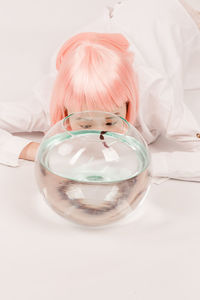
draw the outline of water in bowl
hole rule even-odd
[[[143,198],[150,184],[150,177],[148,169],[149,161],[143,145],[133,137],[128,137],[114,132],[96,131],[74,131],[62,133],[47,139],[40,150],[40,161],[36,161],[36,176],[39,187],[47,202],[57,213],[70,220],[80,224],[95,226],[105,225],[118,220],[132,212],[137,205]]]

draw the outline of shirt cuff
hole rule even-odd
[[[166,158],[164,154],[165,153],[151,153],[151,173],[152,177],[168,177],[169,170]]]
[[[200,161],[200,153],[196,151],[197,152],[189,152],[177,151],[175,152],[170,152],[152,153],[151,166],[151,171],[152,177],[167,177],[175,179],[190,181],[200,181],[200,167],[199,169]]]
[[[12,138],[1,146],[0,151],[0,163],[3,164],[14,167],[18,167],[19,165],[19,156],[24,147],[30,143],[34,141],[27,139],[15,136],[12,136]]]

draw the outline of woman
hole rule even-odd
[[[125,0],[116,3],[113,7],[107,7],[103,16],[66,41],[58,53],[55,65],[57,70],[50,74],[42,84],[43,90],[39,89],[38,100],[33,99],[29,107],[22,103],[15,115],[21,117],[15,118],[8,124],[8,118],[0,117],[1,139],[3,145],[0,154],[0,162],[12,166],[18,166],[18,157],[23,159],[34,160],[39,144],[13,136],[9,133],[23,131],[44,131],[70,113],[78,111],[95,109],[109,111],[119,114],[136,126],[149,144],[153,142],[162,134],[168,138],[177,142],[177,152],[172,153],[160,152],[152,155],[152,175],[179,179],[200,181],[200,172],[196,165],[198,160],[200,164],[200,127],[191,113],[183,103],[183,89],[200,88],[200,64],[198,69],[200,53],[200,30],[190,11],[179,2],[174,0],[164,1],[165,0],[137,1]],[[47,91],[51,91],[48,79],[53,81],[51,96],[41,94],[45,91],[44,87],[47,83]],[[6,110],[9,104],[5,104]]]

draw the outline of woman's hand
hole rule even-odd
[[[36,155],[38,148],[40,144],[36,142],[32,142],[30,143],[24,147],[24,148],[21,152],[19,158],[21,159],[35,161],[36,157]]]

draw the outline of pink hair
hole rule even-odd
[[[58,73],[54,86],[51,99],[50,107],[51,125],[53,125],[62,119],[67,115],[66,107],[73,111],[82,111],[83,106],[87,107],[87,110],[97,110],[112,111],[117,108],[128,102],[128,109],[126,119],[133,124],[137,115],[138,107],[138,98],[137,79],[132,67],[133,57],[133,53],[128,51],[129,43],[122,34],[116,33],[106,33],[84,32],[75,35],[65,42],[57,55],[56,66]]]

